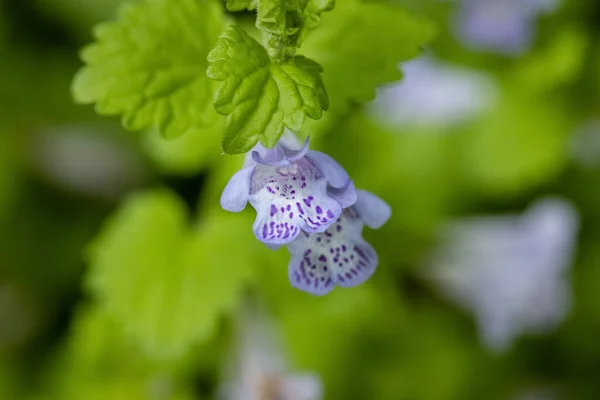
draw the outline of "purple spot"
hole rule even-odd
[[[289,218],[292,219],[293,217],[293,212],[290,212],[289,214]]]
[[[270,208],[270,216],[273,217],[277,212],[277,207],[273,205],[271,205]]]
[[[322,214],[322,209],[321,207],[317,205],[316,208],[316,213],[318,214]]]
[[[314,198],[312,195],[307,198],[312,201]]]
[[[330,278],[326,281],[325,285],[328,286],[332,283],[332,279]]]
[[[291,207],[292,206],[288,204],[286,207],[286,210],[289,211],[290,211]]]
[[[286,208],[282,207],[280,209],[283,214],[285,210],[285,209]]]
[[[325,262],[327,261],[327,258],[323,255],[322,254],[319,258],[320,261]]]
[[[334,253],[334,249],[332,248],[330,248],[330,253],[333,254]]]
[[[297,192],[295,190],[291,190],[290,194],[294,194]]]
[[[271,193],[273,194],[276,192],[269,186],[267,186],[267,190]]]
[[[304,212],[300,204],[300,203],[297,202],[297,204],[296,202],[297,208],[300,214],[303,215],[304,213]]]
[[[352,277],[352,275],[348,272],[346,272],[345,275],[347,279],[351,279]]]
[[[336,231],[339,232],[341,232],[342,228],[341,225],[337,225],[336,227]]]
[[[343,258],[343,260],[346,264],[347,263],[349,262],[348,258]]]
[[[346,252],[347,248],[345,245],[342,245],[341,247],[343,252]]]
[[[331,210],[327,210],[327,217],[332,218],[336,217],[335,216]]]
[[[304,256],[308,256],[312,251],[311,249],[307,249],[304,254]]]
[[[309,199],[303,199],[303,200],[306,205],[306,206],[310,208],[311,204],[311,200]]]
[[[268,230],[267,224],[264,224],[263,226],[262,235],[263,239],[266,239],[267,235],[267,228]]]
[[[355,245],[354,249],[357,254],[362,258],[365,260],[369,260],[368,258],[361,249],[356,246]]]
[[[351,273],[355,275],[355,276],[358,275],[358,271],[355,269],[353,268],[349,271],[353,272]]]
[[[343,275],[338,274],[337,277],[339,281],[343,282],[345,281],[343,277],[341,276]]]

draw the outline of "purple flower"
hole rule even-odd
[[[488,50],[507,55],[517,55],[522,53],[530,47],[535,33],[535,21],[539,15],[553,11],[558,5],[558,0],[463,0],[460,4],[455,22],[455,26],[459,40],[469,47],[476,50]]]
[[[337,221],[322,233],[303,233],[294,241],[287,245],[292,257],[289,264],[288,273],[292,286],[314,295],[324,295],[331,291],[336,284],[342,287],[352,287],[364,282],[375,272],[378,260],[375,249],[362,239],[362,229],[364,224],[374,229],[380,228],[391,216],[391,207],[378,197],[366,191],[358,190],[355,204],[345,209]]]
[[[273,149],[266,149],[258,144],[247,158],[244,167],[233,176],[225,188],[221,197],[221,205],[225,210],[236,212],[243,210],[248,202],[256,209],[257,216],[253,226],[254,233],[257,238],[268,245],[279,245],[291,242],[303,232],[323,232],[340,217],[343,208],[351,206],[356,200],[356,194],[354,186],[345,170],[334,160],[324,153],[308,150],[309,141],[308,137],[301,149],[295,150],[291,149],[297,142],[291,134],[283,138]]]

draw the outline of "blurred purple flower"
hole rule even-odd
[[[334,160],[324,153],[308,150],[309,141],[308,137],[301,149],[292,149],[297,142],[291,133],[287,138],[283,138],[273,149],[266,149],[259,144],[248,156],[244,167],[233,176],[222,193],[221,205],[225,210],[236,212],[243,210],[248,202],[256,209],[257,215],[253,228],[255,236],[261,241],[269,245],[279,245],[291,242],[302,232],[323,232],[340,217],[343,208],[349,207],[357,200],[354,186],[345,170]]]
[[[242,305],[241,311],[236,317],[236,344],[231,361],[227,365],[225,373],[225,383],[222,387],[217,398],[221,400],[261,400],[268,399],[291,400],[319,400],[323,398],[323,390],[320,378],[317,374],[290,372],[283,349],[272,320],[250,300]]]
[[[538,16],[552,11],[558,6],[559,0],[462,0],[453,19],[454,30],[459,40],[466,46],[474,50],[489,51],[507,55],[518,55],[528,50],[534,40],[535,23]]]
[[[372,115],[383,124],[400,127],[413,126],[417,127],[438,126],[446,126],[459,123],[478,114],[493,104],[497,96],[497,88],[493,79],[482,72],[476,70],[440,63],[429,57],[424,57],[401,64],[404,77],[400,82],[380,89],[376,98],[369,108]]]
[[[324,295],[331,291],[336,284],[342,287],[352,287],[364,282],[373,274],[377,266],[378,260],[375,250],[362,237],[362,229],[364,224],[374,229],[381,227],[390,218],[391,212],[390,206],[378,197],[366,191],[358,190],[356,203],[352,206],[345,209],[337,221],[322,233],[303,233],[293,242],[288,244],[288,248],[292,256],[288,269],[289,278],[292,286],[314,295]]]
[[[426,275],[451,299],[467,310],[472,312],[477,320],[483,343],[492,350],[499,351],[507,349],[515,338],[524,333],[546,332],[562,321],[569,309],[571,294],[566,272],[571,260],[578,224],[578,217],[570,204],[558,199],[545,199],[536,203],[523,216],[497,217],[482,217],[450,224],[442,231],[442,244],[433,255],[425,271]]]

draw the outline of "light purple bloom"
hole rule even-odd
[[[448,298],[472,313],[477,320],[482,342],[493,351],[505,351],[519,335],[526,333],[543,333],[553,328],[563,320],[569,310],[571,299],[571,292],[568,280],[568,269],[572,261],[578,226],[578,217],[575,209],[566,201],[555,198],[546,198],[535,203],[523,215],[478,217],[449,224],[442,230],[442,242],[429,261],[425,274]]]
[[[535,23],[536,18],[541,14],[547,13],[556,8],[558,0],[462,0],[459,7],[454,23],[456,33],[460,41],[470,48],[477,50],[486,50],[508,55],[517,55],[522,53],[530,47],[534,37]]]
[[[289,365],[288,356],[284,350],[285,346],[272,318],[250,298],[243,303],[235,320],[235,344],[230,361],[226,365],[224,373],[224,382],[217,396],[218,400],[260,400],[269,399],[292,400],[321,400],[324,396],[321,378],[313,372],[297,372]]]
[[[480,71],[455,65],[444,63],[431,57],[421,57],[404,63],[401,67],[404,77],[400,82],[380,88],[374,101],[369,106],[368,110],[380,123],[394,128],[415,127],[422,128],[435,127],[437,132],[443,127],[459,124],[473,118],[495,104],[498,97],[498,86],[492,77]]]
[[[375,250],[362,237],[362,229],[364,224],[374,229],[380,228],[391,216],[391,210],[388,204],[378,197],[366,191],[358,190],[356,203],[352,206],[345,209],[337,221],[322,233],[303,233],[294,241],[288,244],[288,248],[292,256],[288,269],[289,278],[293,286],[303,291],[316,295],[324,295],[331,291],[336,284],[342,287],[353,287],[366,281],[374,272],[377,266],[378,260]]]
[[[308,138],[300,149],[293,149],[296,139],[290,133],[289,138],[283,138],[273,149],[266,149],[258,144],[247,158],[244,167],[233,176],[225,188],[221,198],[221,205],[225,210],[236,212],[243,210],[248,202],[256,209],[257,215],[253,228],[254,233],[257,238],[268,245],[279,245],[292,242],[302,232],[323,232],[340,217],[343,208],[351,206],[356,200],[356,194],[354,186],[345,170],[334,160],[324,153],[308,150]]]

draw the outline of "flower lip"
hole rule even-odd
[[[270,166],[282,166],[291,164],[304,158],[309,149],[310,137],[308,135],[303,145],[299,150],[295,150],[289,147],[281,141],[273,148],[269,149],[265,149],[264,156],[260,154],[260,152],[253,150],[251,154],[254,161],[260,164]]]

